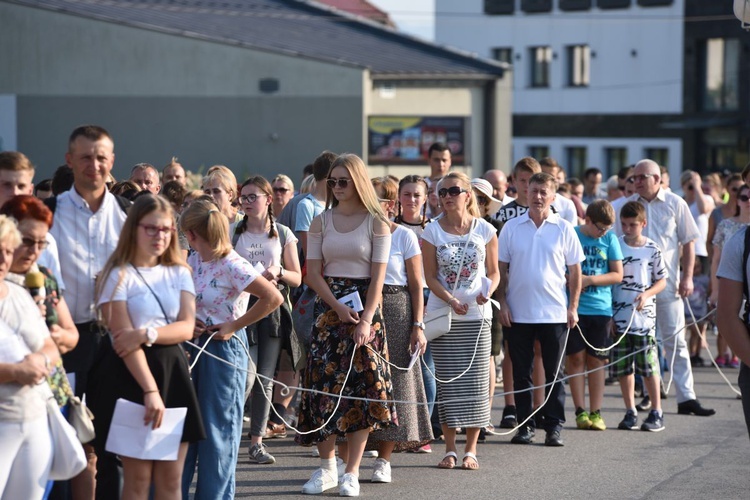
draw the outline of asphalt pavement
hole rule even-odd
[[[544,432],[538,433],[536,443],[527,446],[510,444],[510,436],[488,436],[486,443],[478,445],[479,471],[436,469],[445,449],[442,442],[432,442],[432,454],[395,453],[392,460],[393,482],[389,484],[369,483],[374,458],[365,458],[360,472],[361,498],[400,498],[412,500],[509,498],[540,499],[594,498],[607,500],[648,498],[663,499],[750,499],[750,442],[742,414],[741,403],[714,367],[694,369],[696,393],[704,406],[716,408],[716,416],[702,417],[678,415],[673,387],[663,404],[666,430],[658,433],[616,430],[617,425],[625,413],[618,385],[607,386],[602,414],[609,428],[605,431],[577,430],[575,426],[572,403],[567,386],[566,411],[567,422],[562,434],[565,444],[562,448],[543,447]],[[250,462],[247,452],[249,440],[243,440],[237,467],[236,498],[300,498],[302,485],[319,465],[319,459],[311,457],[311,449],[296,446],[290,431],[289,437],[264,441],[277,462],[272,465],[260,465]],[[503,405],[502,398],[495,398],[492,415],[492,423],[499,424]],[[725,369],[725,374],[736,385],[737,369]],[[328,497],[339,496],[336,488],[319,496]],[[641,411],[639,422],[647,415]]]

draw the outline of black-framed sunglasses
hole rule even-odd
[[[346,189],[351,181],[353,180],[349,178],[328,178],[326,182],[327,182],[328,187],[332,189],[337,186],[342,189]]]
[[[486,205],[489,203],[489,199],[485,196],[481,195],[475,195],[476,200],[479,205]]]
[[[289,188],[281,187],[273,187],[273,192],[285,194],[291,190]]]
[[[453,186],[449,188],[442,188],[438,190],[439,197],[443,198],[449,195],[452,197],[455,197],[463,193],[469,192],[468,191],[458,186]]]
[[[242,195],[238,199],[243,203],[252,203],[256,201],[259,197],[264,196],[268,196],[262,193],[261,194],[257,194],[253,193],[254,194]]]
[[[745,194],[742,194],[738,196],[738,199],[743,202],[747,202],[750,201],[750,196],[749,196]]]

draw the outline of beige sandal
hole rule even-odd
[[[463,457],[461,469],[466,470],[478,470],[479,466],[477,458],[475,454],[471,452],[466,452]]]
[[[455,468],[457,461],[457,455],[455,451],[450,451],[446,453],[441,461],[437,466],[438,468],[443,469],[451,469]]]

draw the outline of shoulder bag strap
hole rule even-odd
[[[152,294],[156,300],[168,325],[170,322],[168,316],[158,296],[151,287],[137,268],[137,267],[131,264],[131,265],[139,277],[147,287]]]

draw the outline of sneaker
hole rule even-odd
[[[632,430],[638,428],[637,421],[637,414],[631,410],[627,410],[625,416],[622,421],[618,425],[618,429],[623,430]]]
[[[342,481],[343,477],[346,472],[346,464],[343,460],[343,459],[337,457],[336,460],[337,470],[337,474],[339,483]]]
[[[320,457],[320,453],[317,447],[313,447],[311,452],[311,456],[315,458],[319,458]]]
[[[350,497],[354,497],[359,496],[360,491],[360,487],[359,482],[357,476],[351,473],[346,473],[343,477],[342,481],[339,488],[339,496]]]
[[[727,366],[731,368],[739,368],[740,364],[740,362],[737,356],[735,356],[728,362]]]
[[[368,450],[370,451],[365,451],[362,456],[364,457],[362,458],[376,458],[379,456],[377,450]]]
[[[425,445],[418,447],[420,448],[413,449],[409,449],[408,452],[411,453],[417,453],[421,454],[432,453],[432,450],[430,444],[425,444]]]
[[[641,426],[641,431],[659,432],[665,429],[664,423],[663,416],[659,416],[657,410],[651,410]]]
[[[592,424],[588,412],[582,409],[578,409],[580,410],[576,412],[576,424],[579,429],[587,429],[591,428]]]
[[[320,494],[330,489],[334,488],[338,485],[338,481],[331,472],[325,469],[320,468],[314,471],[310,479],[302,486],[302,494]]]
[[[505,429],[514,429],[517,425],[516,407],[509,405],[504,408],[501,420],[499,427]]]
[[[255,462],[259,464],[271,464],[275,463],[275,459],[266,449],[263,443],[259,443],[250,446],[248,451],[250,460]]]
[[[391,472],[391,466],[389,462],[381,458],[375,459],[371,481],[373,483],[389,483],[392,481]]]
[[[721,368],[725,367],[726,365],[726,361],[725,356],[721,355],[715,358],[716,365]]]
[[[527,445],[532,443],[535,436],[535,432],[533,428],[527,425],[520,428],[519,429],[516,434],[511,440],[511,444],[523,444]]]
[[[598,411],[593,412],[589,415],[590,421],[590,429],[602,431],[607,429],[604,421],[601,415],[599,409]]]

